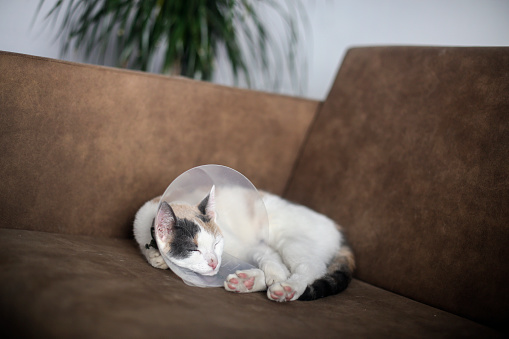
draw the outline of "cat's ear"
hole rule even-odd
[[[163,242],[167,242],[170,239],[171,233],[176,222],[176,218],[174,213],[171,207],[167,202],[163,201],[160,208],[157,213],[155,226],[157,235]]]
[[[198,206],[198,208],[202,214],[203,214],[213,220],[216,221],[216,215],[217,217],[216,211],[215,190],[215,185],[213,185],[209,194],[202,200]]]

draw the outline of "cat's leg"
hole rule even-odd
[[[264,291],[268,288],[265,283],[265,276],[263,271],[259,269],[253,268],[255,269],[237,271],[235,274],[229,274],[224,284],[224,288],[228,291],[240,293],[248,293],[253,292]]]
[[[157,212],[159,197],[147,202],[140,208],[136,214],[133,229],[134,236],[139,246],[142,253],[150,264],[155,268],[166,269],[168,268],[158,249],[153,247],[151,228]]]
[[[255,248],[252,253],[251,256],[260,269],[242,270],[228,276],[224,284],[226,290],[230,291],[243,293],[263,291],[267,290],[267,287],[277,282],[281,282],[287,280],[290,275],[290,272],[281,259],[280,255],[264,243]]]
[[[284,281],[277,282],[268,287],[267,294],[269,299],[280,302],[291,301],[298,299],[304,292],[307,286],[324,275],[326,271],[326,265],[320,257],[307,253],[302,255],[302,245],[298,243],[285,246],[284,250],[281,254],[282,259],[288,266],[291,273],[288,279]]]
[[[323,275],[319,273],[322,270],[317,270],[316,263],[307,262],[309,263],[303,262],[291,268],[292,274],[286,281],[274,283],[274,284],[268,287],[267,293],[267,297],[272,300],[280,302],[291,301],[298,299],[304,292],[307,286]]]
[[[287,267],[284,263],[281,257],[278,252],[274,251],[271,247],[265,244],[260,244],[254,251],[252,256],[260,269],[264,272],[266,285],[270,286],[277,282],[281,282],[286,280],[290,277],[290,272]]]

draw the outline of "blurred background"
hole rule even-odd
[[[47,18],[48,13],[59,4],[58,0],[43,0],[41,8],[39,0],[0,0],[0,50],[74,61],[145,70],[151,72],[187,76],[222,84],[320,100],[325,99],[347,49],[354,46],[387,45],[509,46],[509,0],[431,0],[421,1],[399,0],[368,0],[234,1],[188,0],[182,1],[160,0],[131,1],[132,6],[115,12],[104,11],[104,18],[95,29],[100,32],[110,27],[111,35],[106,35],[107,42],[101,49],[90,31],[77,40],[80,26],[71,25],[82,20],[87,7],[81,3],[95,4],[88,23],[91,28],[102,1],[95,0],[70,2],[76,5],[76,11],[66,12],[67,0],[63,0],[60,12],[55,11]],[[184,6],[192,3],[195,7],[190,10]],[[183,39],[174,40],[179,31]],[[169,26],[173,34],[165,33]],[[118,18],[125,14],[124,23]],[[69,32],[75,38],[69,41]],[[140,9],[142,5],[154,7]],[[188,45],[188,41],[194,41],[195,45]]]

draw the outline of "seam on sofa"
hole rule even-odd
[[[296,170],[299,165],[306,146],[313,130],[318,117],[325,102],[321,101],[317,106],[316,110],[310,123],[305,133],[305,135],[302,141],[298,151],[294,162],[292,166],[286,183],[282,193],[282,197],[286,197],[289,189],[293,180]]]
[[[341,76],[343,69],[343,65],[345,61],[352,54],[357,50],[370,48],[372,47],[351,47],[346,51],[336,72],[336,76],[327,95],[325,100],[320,102],[316,110],[316,112],[306,132],[306,134],[301,145],[295,161],[293,165],[287,182],[283,191],[283,197],[287,197],[288,192],[292,184],[296,172],[299,165],[306,146],[308,143],[315,125],[321,113],[323,108],[329,99],[332,91],[338,80]]]

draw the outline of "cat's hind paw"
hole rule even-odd
[[[251,270],[238,271],[234,274],[228,275],[224,284],[224,288],[228,291],[240,293],[245,293],[256,292],[261,291],[266,289],[264,272],[259,269],[249,269]]]
[[[284,302],[296,300],[300,295],[296,291],[290,284],[286,283],[275,283],[269,287],[267,291],[267,295],[269,299],[275,301],[280,302]]]

